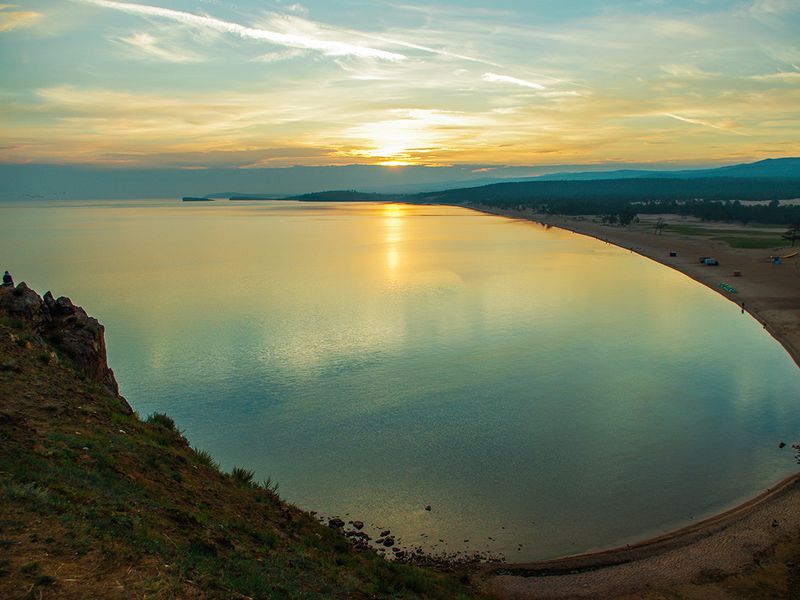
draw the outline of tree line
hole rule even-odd
[[[570,215],[620,215],[626,220],[630,214],[651,214],[666,213],[692,216],[705,220],[791,224],[800,222],[800,206],[781,204],[779,200],[800,198],[800,179],[742,178],[704,178],[700,179],[642,179],[575,181],[550,181],[495,184],[476,188],[456,189],[408,197],[405,201],[456,204],[480,204],[502,208],[532,209],[537,212]],[[770,201],[766,203],[753,204],[747,201]]]

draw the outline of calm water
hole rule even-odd
[[[752,496],[797,468],[790,451],[777,449],[778,441],[794,441],[800,428],[800,369],[763,329],[734,305],[678,273],[623,250],[567,232],[446,207],[382,205],[217,202],[204,205],[146,201],[0,204],[0,265],[38,290],[68,295],[107,325],[110,360],[128,400],[143,415],[162,410],[172,415],[194,445],[211,451],[228,468],[238,464],[279,481],[282,495],[301,506],[389,527],[404,540],[438,550],[492,550],[513,560],[559,555],[625,542],[695,520]]]

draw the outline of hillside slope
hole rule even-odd
[[[106,365],[102,325],[66,299],[42,298],[22,284],[0,290],[0,598],[417,598],[468,598],[467,574],[445,573],[387,561],[370,550],[356,548],[340,530],[321,525],[313,516],[281,501],[268,484],[256,485],[245,470],[224,474],[209,455],[193,450],[167,415],[153,415],[145,422],[138,418],[118,393],[115,378]]]

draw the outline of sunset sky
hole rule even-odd
[[[614,162],[728,163],[800,154],[800,0],[563,1],[543,0],[425,2],[370,0],[159,0],[128,2],[109,0],[22,0],[0,6],[0,161],[182,167],[186,168],[356,164],[485,165],[529,165]]]

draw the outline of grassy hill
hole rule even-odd
[[[43,302],[34,292],[20,288],[0,288],[0,565],[0,598],[460,598],[474,597],[464,572],[442,572],[385,560],[371,550],[356,547],[341,531],[320,524],[313,516],[280,500],[269,484],[255,484],[250,473],[239,468],[224,474],[209,454],[195,451],[167,415],[156,414],[143,421],[128,408],[105,364],[102,326],[68,302]]]

